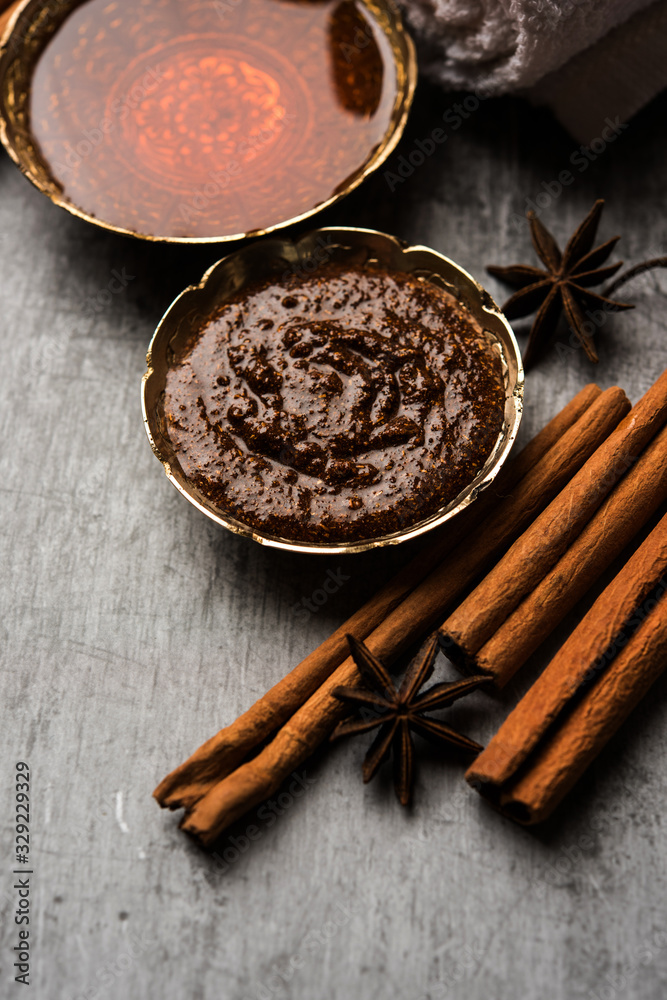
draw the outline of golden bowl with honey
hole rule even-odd
[[[495,478],[515,439],[522,411],[523,375],[519,351],[510,327],[489,295],[458,265],[426,247],[407,246],[391,236],[363,229],[323,228],[292,241],[276,237],[251,244],[211,266],[198,285],[187,288],[164,315],[150,345],[143,385],[143,412],[148,438],[169,479],[192,504],[220,525],[269,546],[316,553],[354,552],[411,539],[456,516]]]
[[[55,203],[102,228],[147,239],[185,243],[227,241],[263,234],[307,217],[342,198],[384,161],[401,137],[416,83],[415,51],[392,0],[152,0],[142,3],[120,0],[25,0],[10,20],[0,51],[0,137],[8,152],[28,178]]]

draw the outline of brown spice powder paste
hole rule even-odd
[[[456,497],[484,465],[502,429],[505,397],[501,357],[474,319],[446,291],[411,276],[382,270],[356,270],[328,264],[312,276],[292,276],[257,284],[227,302],[219,315],[197,334],[167,376],[165,406],[169,434],[185,476],[221,510],[249,526],[286,539],[317,542],[356,541],[394,532],[427,518]]]

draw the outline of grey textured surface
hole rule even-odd
[[[440,998],[459,1000],[661,998],[667,995],[667,885],[663,815],[667,798],[667,683],[659,683],[547,827],[530,833],[497,816],[463,783],[459,764],[423,757],[413,811],[401,811],[384,776],[365,789],[358,773],[364,740],[338,745],[306,766],[308,790],[283,811],[246,820],[218,847],[219,861],[194,847],[150,797],[157,781],[223,724],[230,721],[337,626],[408,553],[401,549],[330,561],[267,551],[214,528],[169,486],[144,437],[138,389],[151,330],[172,298],[220,254],[217,249],[149,246],[97,231],[49,205],[4,157],[0,160],[1,348],[2,642],[2,875],[1,994],[52,1000],[218,1000]],[[623,232],[622,252],[628,262],[665,250],[665,99],[659,99],[583,170],[569,161],[576,147],[548,116],[514,101],[484,102],[392,193],[382,172],[321,221],[373,226],[445,252],[483,279],[485,263],[530,260],[528,231],[518,220],[529,200],[552,191],[543,219],[564,237],[599,195],[609,197],[600,236]],[[609,320],[600,332],[601,364],[593,371],[579,351],[562,350],[528,377],[522,439],[526,439],[592,376],[604,386],[619,382],[635,401],[667,364],[663,274],[634,282],[635,312]],[[32,851],[31,986],[14,985],[13,778],[15,760],[29,761],[32,773]],[[473,737],[487,739],[550,651],[544,648],[502,701],[476,695],[452,715]],[[406,137],[389,165],[392,170],[437,126],[456,98],[422,86]],[[300,604],[339,565],[350,578],[315,615]],[[552,181],[568,167],[574,180],[557,199]],[[118,294],[104,294],[117,270],[127,284]],[[243,830],[252,821],[261,832],[246,851]]]

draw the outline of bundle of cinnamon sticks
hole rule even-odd
[[[519,822],[536,823],[548,816],[667,666],[667,600],[661,599],[667,588],[663,576],[667,568],[667,518],[666,514],[594,604],[467,773],[467,780]]]
[[[524,532],[440,629],[441,642],[451,660],[464,668],[490,674],[498,687],[503,687],[524,662],[618,556],[667,497],[667,372],[664,373],[568,484]]]
[[[370,601],[235,722],[218,733],[161,782],[154,794],[161,806],[186,809],[181,826],[204,844],[211,843],[227,826],[273,793],[331,732],[348,710],[333,695],[334,688],[361,683],[354,663],[348,654],[347,632],[364,641],[375,654],[389,663],[448,616],[439,636],[456,663],[490,674],[500,687],[582,596],[667,497],[667,485],[662,474],[667,448],[667,372],[632,410],[622,389],[586,386],[501,472],[493,485],[466,511],[429,540],[426,548]],[[467,778],[504,805],[514,770],[484,771],[489,761],[505,759],[491,743],[470,769]],[[521,743],[513,760],[523,769],[535,746]],[[544,817],[543,807],[534,809],[521,798],[522,820]],[[529,713],[518,720],[519,731],[535,729],[535,718]],[[552,665],[543,677],[563,670]],[[571,695],[581,691],[579,684],[570,684]]]

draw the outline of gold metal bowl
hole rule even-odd
[[[414,46],[401,21],[399,10],[393,0],[358,0],[377,26],[387,62],[395,70],[395,96],[388,112],[388,124],[380,141],[369,142],[351,172],[344,172],[319,194],[315,204],[300,195],[304,208],[297,210],[293,202],[285,203],[288,217],[266,218],[266,223],[258,216],[258,224],[239,232],[232,218],[219,224],[206,221],[213,231],[205,236],[188,230],[187,222],[156,222],[156,230],[163,226],[163,233],[141,231],[145,226],[131,223],[128,206],[114,210],[117,217],[105,219],[101,208],[92,214],[73,203],[63,189],[63,184],[52,175],[32,129],[30,117],[32,83],[39,58],[72,12],[82,4],[81,0],[24,0],[13,7],[7,22],[0,21],[0,31],[6,26],[0,44],[0,138],[9,155],[29,180],[54,203],[72,214],[101,228],[151,241],[179,243],[199,243],[237,241],[253,236],[260,236],[300,221],[328,207],[349,193],[382,164],[394,149],[404,129],[416,85],[417,69]],[[98,189],[108,201],[112,190],[124,191],[135,213],[148,196],[143,167],[130,158],[125,184],[117,178],[108,192],[103,172]],[[299,148],[317,143],[317,129],[322,126],[315,116],[313,135],[298,117],[294,133],[286,134],[278,149]],[[181,173],[185,171],[190,201],[184,188],[169,195],[175,206],[181,197],[180,209],[192,212],[197,198],[206,198],[208,189],[216,186],[211,181],[203,186],[203,195],[181,163]],[[245,170],[235,166],[236,181],[227,177],[214,183],[231,190]],[[232,163],[216,161],[216,174],[232,169]],[[238,6],[239,0],[228,0],[219,7],[231,10]],[[361,37],[357,48],[365,52],[370,40]],[[270,164],[262,169],[268,178],[275,177]],[[60,99],[51,95],[51,106],[57,110]],[[241,195],[252,205],[252,196],[242,188]],[[321,69],[323,82],[328,70],[323,58]],[[208,206],[201,214],[202,219],[212,218]],[[147,144],[154,152],[160,145],[152,141]],[[50,123],[57,137],[60,126]],[[337,52],[345,46],[331,42]],[[275,180],[277,190],[273,193],[277,198],[281,185]],[[183,234],[172,232],[182,226]],[[160,219],[158,209],[150,209]]]
[[[352,228],[321,228],[293,240],[277,238],[255,242],[213,264],[198,285],[186,288],[168,309],[156,329],[147,354],[147,370],[142,383],[142,403],[145,428],[153,450],[173,485],[199,510],[221,526],[265,545],[292,551],[327,554],[360,552],[379,546],[393,545],[420,535],[449,520],[470,504],[493,480],[504,463],[516,436],[522,415],[524,377],[519,349],[511,328],[490,295],[461,267],[429,248],[408,245],[391,236],[371,230]],[[203,327],[227,300],[251,283],[282,275],[312,273],[324,260],[370,269],[377,267],[410,274],[450,292],[470,312],[497,347],[503,363],[505,386],[505,408],[503,428],[482,470],[454,500],[428,518],[392,534],[354,542],[313,543],[288,540],[253,529],[219,509],[185,477],[169,437],[163,406],[167,373],[194,333]]]

